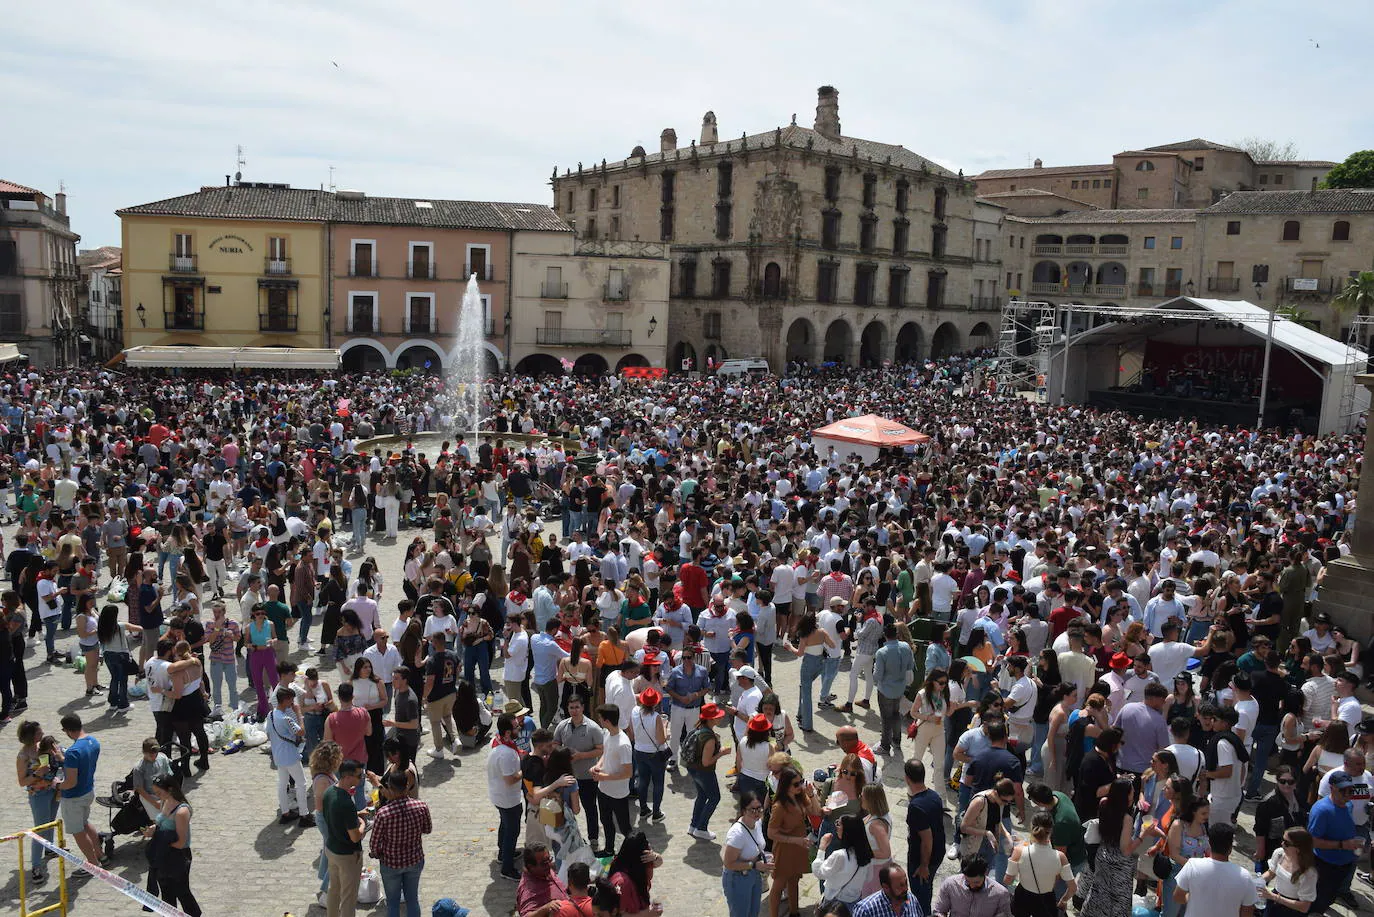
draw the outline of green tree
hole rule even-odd
[[[1340,313],[1353,313],[1367,315],[1374,311],[1374,270],[1360,272],[1358,275],[1350,278],[1345,288],[1333,298],[1332,305]]]
[[[1353,153],[1343,162],[1332,168],[1322,184],[1323,188],[1331,189],[1350,188],[1374,188],[1374,150],[1365,150]]]

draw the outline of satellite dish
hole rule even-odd
[[[236,182],[241,181],[241,176],[242,178],[241,172],[236,172],[235,175],[235,180]]]

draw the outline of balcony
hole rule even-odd
[[[557,346],[583,346],[628,347],[631,343],[631,332],[627,330],[619,330],[584,328],[537,328],[536,333],[538,345]]]
[[[1234,277],[1209,277],[1207,281],[1207,290],[1210,292],[1233,293],[1238,292],[1240,284],[1240,278]]]
[[[1038,243],[1033,245],[1032,252],[1035,255],[1058,255],[1063,254],[1064,245],[1060,244],[1040,244]]]
[[[789,299],[789,285],[787,280],[780,280],[775,283],[763,281],[756,284],[755,291],[756,298],[763,301],[784,300]]]
[[[193,274],[198,272],[197,257],[194,253],[187,255],[174,253],[169,255],[169,272],[176,273]]]
[[[122,305],[122,293],[118,290],[113,290],[108,293],[108,304],[111,306],[118,306]]]
[[[970,311],[996,311],[1000,310],[1000,299],[992,296],[971,296],[969,306]]]
[[[628,282],[623,279],[614,283],[608,279],[603,286],[603,300],[610,302],[619,302],[629,300],[628,286]]]
[[[164,329],[170,331],[203,331],[205,313],[201,311],[190,312],[175,310],[164,310]]]
[[[411,320],[408,324],[405,330],[405,334],[416,335],[432,336],[437,335],[436,324],[426,320],[421,321]]]
[[[1066,244],[1064,248],[1065,255],[1090,255],[1094,254],[1095,248],[1094,244]]]
[[[1125,284],[1097,284],[1093,286],[1093,294],[1100,297],[1115,298],[1126,297],[1129,287]]]
[[[347,326],[348,333],[355,334],[373,334],[380,333],[380,329],[378,324],[372,316],[359,316],[355,314]]]
[[[1130,249],[1129,245],[1115,244],[1097,244],[1097,254],[1107,256],[1119,256],[1129,254]]]
[[[379,275],[375,262],[371,259],[350,259],[348,265],[348,276],[353,277],[374,277]]]
[[[259,320],[259,329],[261,333],[296,333],[298,328],[298,314],[280,314],[260,313]]]
[[[1182,284],[1172,284],[1166,283],[1164,289],[1163,295],[1167,297],[1174,297],[1182,295]]]
[[[437,278],[437,265],[432,261],[407,261],[406,275],[408,279],[412,279],[433,280]]]
[[[1033,282],[1029,285],[1031,294],[1038,294],[1055,295],[1064,292],[1063,286],[1057,282]]]
[[[547,281],[541,284],[541,290],[540,297],[544,299],[568,299],[568,283],[552,283]]]
[[[467,280],[475,273],[479,282],[487,282],[492,281],[494,276],[492,264],[477,264],[467,263],[464,267],[463,279]]]
[[[1151,283],[1142,283],[1137,284],[1135,288],[1135,295],[1145,297],[1152,297],[1158,295],[1156,289],[1162,290],[1162,286]]]
[[[290,276],[293,272],[290,258],[269,258],[265,258],[264,274],[268,276]]]

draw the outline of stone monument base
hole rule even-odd
[[[1333,622],[1342,626],[1349,636],[1366,646],[1374,632],[1374,557],[1363,557],[1353,554],[1329,562],[1315,609],[1330,614]]]

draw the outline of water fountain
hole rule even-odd
[[[486,366],[486,321],[476,273],[469,278],[460,306],[456,349],[447,382],[456,395],[455,424],[460,432],[467,436],[473,449],[477,446]]]

